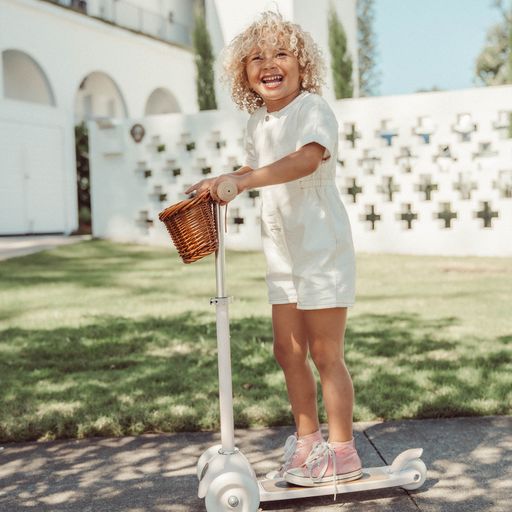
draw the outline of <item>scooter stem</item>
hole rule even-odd
[[[229,299],[226,295],[224,270],[225,272],[224,221],[221,205],[215,203],[218,241],[218,248],[215,254],[216,282],[216,297],[210,301],[216,305],[216,321],[218,356],[219,392],[221,435],[222,451],[228,453],[235,452],[232,386],[229,322],[228,307]]]

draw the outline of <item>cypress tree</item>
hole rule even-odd
[[[366,96],[375,95],[379,81],[379,77],[376,68],[376,48],[377,50],[376,38],[373,27],[374,19],[374,0],[358,0],[357,5],[358,46],[359,74],[359,78],[360,96]]]
[[[213,71],[214,59],[210,37],[206,25],[204,15],[197,13],[195,19],[195,24],[193,34],[193,44],[195,53],[196,73],[197,71],[196,81],[197,97],[200,110],[209,110],[217,108],[214,84],[214,69]]]
[[[353,97],[352,72],[352,60],[348,52],[346,34],[334,8],[331,3],[328,18],[329,46],[331,57],[331,67],[333,78],[335,95],[336,99]]]

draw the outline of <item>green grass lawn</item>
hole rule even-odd
[[[215,317],[209,298],[214,295],[215,279],[213,257],[185,266],[170,249],[90,241],[0,263],[0,441],[16,441],[218,428]],[[427,257],[384,255],[358,255],[358,303],[350,312],[346,341],[346,360],[353,376],[356,393],[355,420],[443,417],[467,415],[512,414],[512,259]],[[235,297],[230,309],[231,323],[235,416],[236,426],[292,424],[283,377],[272,355],[272,333],[264,279],[264,260],[259,253],[228,253],[228,292]]]

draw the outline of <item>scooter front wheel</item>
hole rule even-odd
[[[420,459],[416,459],[408,462],[404,467],[402,471],[416,470],[419,474],[417,478],[414,482],[401,486],[407,490],[414,490],[422,486],[426,479],[427,473],[427,469],[425,463]]]
[[[248,475],[234,472],[228,472],[220,475],[213,480],[208,489],[205,498],[205,504],[207,512],[257,512],[259,507],[259,491],[257,482]]]

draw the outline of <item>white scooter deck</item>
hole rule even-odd
[[[337,482],[336,489],[332,482],[312,487],[303,487],[287,483],[284,479],[264,479],[259,481],[260,501],[276,501],[280,500],[329,495],[339,494],[372,490],[401,486],[411,489],[419,487],[424,483],[426,476],[426,469],[421,459],[415,459],[407,457],[407,461],[403,461],[400,467],[396,464],[388,466],[364,468],[362,478],[348,482]],[[410,453],[404,452],[403,456]],[[407,464],[412,459],[413,463]]]

